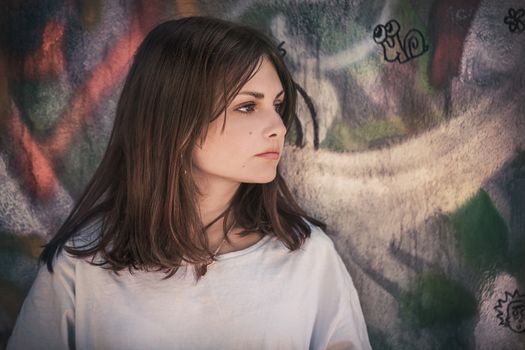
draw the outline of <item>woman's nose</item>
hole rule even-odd
[[[269,121],[268,129],[265,133],[270,137],[282,136],[286,134],[286,128],[283,122],[281,115],[276,111],[275,111],[273,112],[272,113],[272,117],[270,123]]]

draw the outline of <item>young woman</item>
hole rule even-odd
[[[296,106],[296,90],[291,76],[271,39],[248,27],[209,17],[189,17],[162,23],[150,32],[137,50],[118,103],[113,129],[106,152],[91,181],[63,225],[42,252],[40,270],[21,309],[7,349],[369,349],[370,345],[357,293],[349,274],[326,232],[324,223],[309,216],[297,205],[278,170],[278,164]]]

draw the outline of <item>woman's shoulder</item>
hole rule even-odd
[[[303,218],[303,221],[307,223],[310,228],[311,233],[310,238],[314,241],[319,242],[319,244],[332,245],[333,247],[334,243],[331,237],[320,227],[314,224],[305,218]]]
[[[309,224],[312,230],[310,246],[306,249],[309,249],[315,257],[316,264],[318,264],[321,270],[330,271],[331,274],[338,275],[344,282],[346,287],[350,288],[354,288],[352,279],[349,273],[348,269],[339,252],[340,251],[336,246],[335,241],[321,228],[311,223]]]
[[[318,253],[324,252],[325,253],[335,253],[335,247],[334,242],[330,236],[320,227],[303,218],[304,221],[309,225],[310,229],[310,237],[305,241],[304,248],[305,249],[313,250]]]

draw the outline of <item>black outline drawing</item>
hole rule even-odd
[[[375,27],[373,33],[373,38],[376,43],[381,45],[383,48],[384,59],[389,62],[394,62],[405,63],[412,59],[421,55],[428,51],[429,47],[426,45],[424,37],[422,33],[416,29],[412,29],[406,33],[402,42],[399,34],[400,28],[400,24],[394,18],[384,25],[380,24]]]
[[[296,90],[298,91],[303,98],[310,113],[311,118],[312,118],[314,138],[314,148],[316,151],[319,147],[319,124],[317,118],[317,113],[314,106],[313,102],[309,95],[306,92],[299,84],[295,83]],[[296,146],[303,147],[303,135],[299,119],[295,113],[296,122],[298,122],[296,129],[297,135]]]
[[[517,288],[513,293],[505,291],[505,299],[498,299],[497,304],[494,308],[497,313],[497,317],[500,321],[499,325],[507,328],[516,333],[521,333],[525,332],[525,294],[520,294]]]
[[[286,50],[283,48],[281,47],[284,45],[285,41],[282,41],[277,47],[277,48],[279,51],[282,57],[284,57],[286,54]]]
[[[508,12],[508,16],[505,16],[504,21],[504,23],[508,25],[509,27],[510,32],[515,33],[522,33],[525,29],[525,18],[521,18],[525,16],[525,10],[522,8],[515,10],[513,8],[509,8]]]
[[[312,119],[313,127],[314,138],[313,142],[315,151],[319,148],[319,124],[317,118],[317,113],[311,98],[307,93],[298,83],[294,81],[295,88],[299,93],[299,94],[304,100],[309,112]],[[299,117],[297,115],[294,111],[292,118],[295,120],[291,123],[295,125],[296,136],[295,145],[300,148],[304,147],[304,135]],[[281,41],[277,48],[281,56],[284,57],[287,53],[283,46],[285,43],[285,41]]]

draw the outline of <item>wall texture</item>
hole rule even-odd
[[[260,1],[191,1],[9,0],[0,11],[0,217],[0,345],[5,344],[25,296],[35,276],[40,246],[52,235],[87,182],[105,149],[119,92],[135,48],[154,25],[166,19],[195,14],[211,15],[254,26],[275,38],[300,87],[297,128],[291,133],[280,167],[294,193],[310,214],[324,219],[358,289],[374,349],[517,349],[525,347],[525,89],[525,3],[521,1],[444,0]]]

